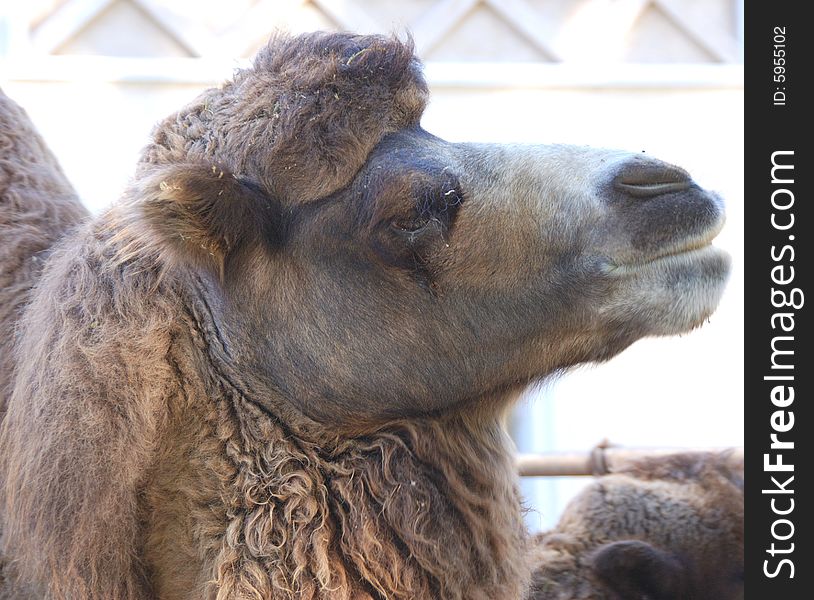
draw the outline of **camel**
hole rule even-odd
[[[742,600],[744,593],[744,530],[743,459],[729,451],[718,452],[681,453],[640,459],[596,480],[569,503],[555,528],[537,536],[535,551],[537,566],[528,600],[615,600],[631,598],[652,598],[662,600]]]
[[[721,198],[699,187],[685,170],[642,154],[564,145],[533,146],[450,143],[433,136],[419,125],[429,94],[411,43],[384,36],[315,33],[274,38],[252,64],[158,124],[123,197],[97,217],[79,215],[73,196],[44,189],[30,200],[73,215],[56,241],[43,225],[44,264],[22,297],[24,311],[3,325],[19,331],[0,439],[0,553],[4,560],[1,597],[65,599],[305,599],[315,600],[518,599],[527,596],[534,567],[532,541],[524,525],[505,416],[524,387],[577,364],[607,360],[643,336],[680,334],[701,325],[716,307],[728,277],[729,257],[711,244],[725,221]],[[22,207],[2,199],[12,242]],[[13,271],[31,255],[20,246],[3,270]]]

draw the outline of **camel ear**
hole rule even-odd
[[[648,543],[636,540],[627,540],[604,544],[591,556],[591,565],[597,577],[621,598],[650,598],[654,600],[678,600],[683,597],[682,590],[686,574],[683,565],[675,558]]]
[[[231,253],[252,243],[263,242],[275,245],[279,239],[280,206],[256,185],[216,166],[182,164],[156,168],[141,180],[138,191],[142,217],[157,238],[163,254],[169,253],[172,259],[209,263],[221,267]]]

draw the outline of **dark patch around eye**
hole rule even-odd
[[[416,211],[419,219],[428,222],[434,219],[442,223],[447,230],[452,228],[458,211],[464,200],[464,195],[458,179],[444,170],[440,177],[432,175],[423,190],[416,195]]]
[[[357,180],[358,199],[355,203],[359,225],[366,223],[370,230],[385,227],[406,231],[415,231],[433,222],[445,231],[449,231],[453,225],[459,209],[465,199],[465,195],[456,176],[434,162],[418,160],[411,156],[410,164],[405,165],[403,160],[381,162]]]

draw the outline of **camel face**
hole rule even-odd
[[[257,373],[312,418],[337,424],[375,424],[392,417],[429,413],[467,402],[491,401],[554,371],[582,362],[607,359],[643,336],[684,332],[700,324],[715,309],[728,272],[728,257],[709,244],[724,222],[720,198],[697,187],[684,171],[653,159],[623,152],[564,146],[503,146],[447,143],[414,126],[384,136],[348,185],[320,200],[282,208],[276,240],[250,252],[225,287],[229,315],[247,315],[246,329],[235,329],[232,341],[243,371]]]
[[[542,279],[538,289],[544,289],[552,271],[561,273],[560,287],[573,287],[576,294],[595,294],[583,301],[597,321],[592,329],[600,346],[620,350],[613,342],[633,336],[679,334],[700,324],[716,308],[730,266],[727,255],[709,245],[725,223],[721,198],[700,188],[683,169],[643,155],[618,151],[566,146],[508,147],[472,146],[466,149],[470,185],[490,216],[503,223],[523,241],[523,248],[508,259],[518,279],[528,267]],[[484,235],[483,244],[492,245]],[[522,224],[512,227],[512,219]],[[603,357],[592,355],[589,360]]]
[[[428,91],[411,48],[387,39],[317,34],[270,44],[250,68],[161,123],[143,157],[136,191],[148,223],[181,262],[199,265],[214,256],[219,274],[205,286],[235,368],[252,379],[260,397],[281,397],[312,418],[332,423],[379,423],[392,417],[432,413],[457,405],[502,397],[547,374],[582,362],[608,359],[642,336],[681,333],[701,324],[718,303],[728,269],[728,257],[708,245],[724,222],[720,199],[696,186],[683,170],[638,154],[564,146],[508,146],[447,143],[419,127]]]

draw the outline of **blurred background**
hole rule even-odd
[[[511,425],[520,452],[588,451],[602,440],[628,447],[718,447],[743,445],[743,97],[742,32],[743,0],[89,0],[0,0],[0,86],[29,112],[87,205],[96,212],[118,198],[154,123],[243,66],[275,28],[295,32],[317,29],[413,33],[433,96],[422,122],[425,129],[451,141],[570,143],[643,151],[687,168],[701,185],[719,191],[727,201],[728,222],[717,244],[731,252],[735,270],[721,306],[707,325],[683,337],[642,340],[606,365],[582,367],[527,393]],[[569,498],[587,482],[587,478],[524,478],[522,487],[529,507],[528,522],[534,530],[551,526]]]

